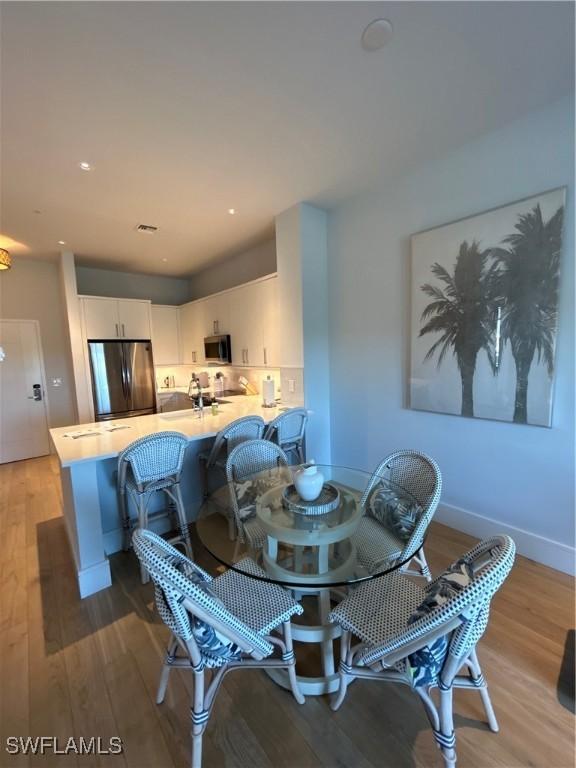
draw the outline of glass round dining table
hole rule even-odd
[[[320,494],[314,501],[304,501],[298,492],[300,466],[279,467],[242,475],[233,482],[218,488],[204,501],[195,523],[197,536],[204,550],[222,567],[230,568],[251,578],[279,584],[291,590],[304,606],[303,622],[294,626],[293,635],[296,642],[317,644],[321,652],[321,675],[298,675],[304,695],[318,695],[334,691],[338,686],[338,676],[335,671],[333,642],[339,635],[340,629],[329,621],[330,606],[345,596],[347,588],[383,576],[406,565],[422,546],[422,539],[415,535],[419,517],[422,511],[416,497],[395,478],[332,465],[317,465],[324,480]],[[236,541],[230,540],[228,519],[234,519],[237,532]],[[282,685],[288,686],[280,670],[270,670],[271,676]],[[255,570],[254,561],[261,567]]]

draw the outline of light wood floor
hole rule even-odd
[[[104,765],[160,768],[189,765],[189,679],[181,672],[174,672],[164,705],[156,706],[154,698],[166,632],[152,610],[151,587],[141,587],[134,555],[120,553],[112,558],[114,586],[84,601],[79,600],[62,517],[58,469],[53,457],[0,466],[0,766]],[[511,576],[493,602],[490,625],[480,646],[480,657],[502,729],[493,735],[484,724],[479,698],[474,691],[456,691],[458,766],[535,766],[539,768],[567,768],[574,765],[573,715],[557,701],[557,683],[567,630],[574,625],[573,583],[569,577],[519,557]],[[332,713],[325,698],[309,698],[302,707],[260,672],[232,672],[221,689],[205,739],[204,768],[216,766],[299,768],[322,766],[349,768],[441,767],[442,763],[420,705],[409,689],[364,681],[356,681],[339,713]],[[5,737],[26,735],[75,736],[122,737],[125,752],[118,756],[13,757],[5,752]],[[434,573],[472,546],[472,538],[435,524],[426,549]]]

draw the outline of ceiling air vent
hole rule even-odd
[[[138,224],[136,228],[137,231],[145,233],[153,233],[157,231],[158,227],[150,225],[142,224]]]

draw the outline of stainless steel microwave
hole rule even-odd
[[[224,364],[232,362],[231,350],[230,335],[217,335],[204,338],[204,345],[205,359],[206,363],[213,363]]]

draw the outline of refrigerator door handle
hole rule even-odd
[[[122,364],[121,371],[121,375],[122,389],[124,397],[127,401],[128,397],[127,385],[126,362],[126,358],[124,345],[122,343],[121,352]]]
[[[123,345],[124,349],[125,357],[125,364],[126,386],[126,394],[130,411],[134,408],[132,385],[132,360],[130,354],[129,347],[127,350],[126,345]]]

